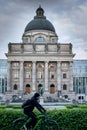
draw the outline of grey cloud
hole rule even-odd
[[[4,45],[7,47],[8,42],[14,42],[18,39],[20,43],[21,37],[22,35],[25,27],[28,23],[28,22],[32,20],[35,15],[35,12],[36,10],[39,6],[40,3],[43,9],[44,7],[46,17],[53,23],[57,33],[59,34],[57,35],[61,38],[60,41],[64,40],[70,42],[72,41],[75,46],[77,41],[77,46],[81,46],[83,42],[84,42],[86,46],[87,36],[87,30],[86,32],[87,24],[86,16],[87,12],[87,5],[86,0],[82,1],[82,0],[44,0],[13,0],[15,1],[9,0],[0,0],[0,44],[1,42],[0,49]],[[3,52],[5,52],[7,50],[3,48]],[[85,48],[81,48],[84,49],[85,51]],[[75,41],[75,45],[74,43]],[[68,41],[69,40],[71,41]]]

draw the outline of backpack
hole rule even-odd
[[[24,101],[22,105],[22,107],[23,109],[29,106],[30,106],[30,99],[29,99],[25,101]]]

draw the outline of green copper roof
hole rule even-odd
[[[54,27],[51,23],[52,22],[48,21],[44,15],[44,11],[40,6],[36,11],[36,15],[32,21],[28,23],[28,24],[25,29],[25,32],[32,30],[46,30],[55,32],[55,28]]]
[[[28,24],[25,29],[25,32],[32,30],[47,30],[55,32],[55,30],[53,26],[48,20],[39,18],[40,19],[35,19],[33,20],[29,23]]]

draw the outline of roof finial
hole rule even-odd
[[[39,8],[41,8],[41,4],[39,4]]]

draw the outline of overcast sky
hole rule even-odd
[[[75,53],[76,54],[75,59],[87,59],[87,0],[0,0],[0,59],[2,58],[6,58],[5,53],[9,52],[8,51],[8,43],[11,42],[18,42],[18,43],[22,42],[22,36],[24,32],[24,30],[27,24],[33,19],[36,14],[36,10],[39,6],[40,4],[43,9],[44,9],[46,18],[54,25],[56,32],[59,38],[59,43],[72,43],[73,45],[73,53]]]

